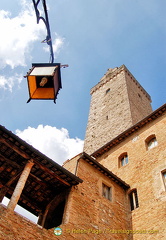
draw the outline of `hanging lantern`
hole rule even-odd
[[[61,67],[60,63],[50,63],[46,64],[32,64],[32,68],[26,75],[28,83],[29,95],[30,97],[27,103],[32,99],[45,99],[54,100],[54,104],[55,102],[57,97],[58,91],[59,93],[60,88],[62,88],[61,81],[60,67]]]

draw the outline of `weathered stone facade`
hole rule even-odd
[[[91,89],[91,102],[89,116],[86,133],[84,147],[84,151],[91,155],[96,149],[101,147],[109,141],[148,115],[152,112],[151,104],[151,99],[147,92],[143,88],[132,75],[126,67],[123,64],[120,68],[109,69],[105,75],[96,86]]]

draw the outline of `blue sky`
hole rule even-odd
[[[55,160],[60,163],[81,151],[87,123],[90,100],[90,89],[99,82],[100,78],[104,75],[108,68],[120,67],[123,63],[152,97],[152,105],[153,111],[165,103],[166,89],[165,73],[166,59],[166,19],[165,14],[166,2],[162,0],[149,0],[145,1],[141,0],[71,0],[47,0],[48,11],[52,37],[54,43],[55,61],[64,64],[69,64],[69,67],[61,70],[63,88],[60,90],[56,104],[51,101],[32,101],[28,104],[25,102],[29,99],[26,79],[23,77],[31,67],[32,63],[49,63],[49,52],[45,49],[47,46],[41,42],[46,37],[46,30],[42,22],[37,26],[36,19],[31,0],[22,0],[4,1],[1,2],[0,15],[0,28],[1,32],[0,47],[0,124],[17,134],[38,149]]]

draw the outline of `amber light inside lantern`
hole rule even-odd
[[[30,98],[28,101],[28,102],[32,99],[54,99],[54,103],[57,96],[58,92],[61,87],[60,67],[60,64],[32,64],[33,68],[30,71],[27,76],[28,85]]]

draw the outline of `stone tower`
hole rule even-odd
[[[91,102],[86,134],[85,136],[84,151],[91,154],[99,148],[139,121],[148,115],[152,112],[151,102],[151,98],[149,95],[124,65],[112,69],[110,68],[98,84],[91,89]]]

